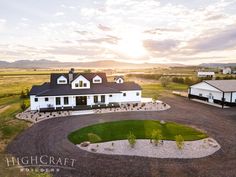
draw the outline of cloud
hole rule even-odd
[[[110,27],[100,24],[99,23],[98,27],[100,30],[105,31],[111,31],[112,29]]]
[[[53,15],[56,16],[64,16],[65,15],[64,12],[57,12]]]
[[[210,21],[217,20],[225,18],[225,15],[221,14],[217,14],[215,15],[211,15],[206,18],[207,21]]]
[[[153,29],[145,30],[144,33],[152,34],[156,34],[162,32],[179,32],[184,31],[182,29],[178,28],[155,28]]]
[[[102,43],[117,44],[120,39],[121,38],[115,37],[117,36],[108,35],[107,36],[99,38],[90,39],[86,39],[76,40],[80,43],[94,43],[98,44]]]
[[[88,31],[76,30],[75,32],[81,35],[85,35],[90,33]]]
[[[208,31],[203,34],[210,34],[209,36],[200,36],[188,42],[190,44],[186,47],[189,49],[194,51],[195,52],[206,52],[220,50],[224,50],[236,48],[236,26],[234,25],[235,26],[231,26],[212,34],[211,35],[211,31]]]
[[[160,41],[156,40],[148,39],[149,40],[144,40],[143,42],[143,46],[148,50],[152,52],[167,52],[176,48],[180,42],[181,41],[171,40],[172,39]]]
[[[0,32],[5,30],[6,28],[6,24],[7,20],[5,19],[1,19],[0,17]]]
[[[96,46],[87,47],[73,46],[57,46],[53,47],[49,48],[51,49],[47,49],[44,51],[50,54],[63,55],[76,55],[89,56],[98,55],[96,54],[100,54],[105,50],[102,48],[100,48]]]

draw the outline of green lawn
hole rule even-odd
[[[135,135],[137,139],[150,139],[151,137],[152,131],[157,129],[161,130],[163,136],[165,140],[175,140],[175,135],[182,135],[185,140],[196,140],[208,137],[206,134],[195,129],[190,127],[172,122],[168,122],[162,126],[159,121],[149,120],[125,120],[123,121],[109,122],[97,124],[82,128],[73,132],[68,135],[69,140],[75,144],[78,144],[84,141],[88,141],[88,133],[93,133],[97,135],[101,138],[101,142],[116,140],[122,140],[127,139],[127,135],[131,132]]]
[[[162,83],[146,84],[142,84],[141,86],[143,90],[142,91],[142,96],[145,97],[153,97],[154,95],[159,96],[165,93],[171,93],[173,91],[187,91],[188,87],[188,86],[184,84],[180,84],[172,82],[171,82],[165,87],[164,87],[160,84]]]

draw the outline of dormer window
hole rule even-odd
[[[100,76],[96,75],[93,79],[93,83],[102,83],[102,78]]]
[[[114,78],[115,82],[121,84],[119,83],[124,83],[124,78],[120,76]]]
[[[57,80],[57,84],[67,84],[67,78],[63,76],[60,76]]]
[[[83,76],[84,75],[78,75],[80,76],[76,76],[78,77],[74,79],[71,83],[72,90],[73,89],[89,89],[90,87],[90,81]]]

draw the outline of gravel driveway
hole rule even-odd
[[[114,113],[77,116],[51,119],[35,124],[16,138],[7,148],[7,152],[20,156],[45,154],[63,157],[69,157],[77,160],[75,164],[76,170],[62,170],[54,175],[61,177],[73,176],[78,177],[80,176],[85,177],[95,176],[102,177],[112,176],[110,177],[124,177],[128,176],[147,177],[151,176],[170,177],[236,177],[236,107],[228,109],[222,109],[191,101],[185,98],[179,97],[168,97],[170,98],[161,99],[171,106],[171,109],[161,112],[136,112]],[[78,148],[67,140],[68,133],[82,127],[99,122],[120,120],[123,119],[154,119],[177,122],[191,125],[207,131],[209,135],[218,141],[222,148],[212,156],[198,159],[158,159],[143,157],[117,156],[113,156],[101,154],[95,154],[84,151]]]

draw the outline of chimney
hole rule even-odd
[[[73,79],[74,72],[74,68],[71,68],[70,72],[69,70],[69,83],[70,85]]]

